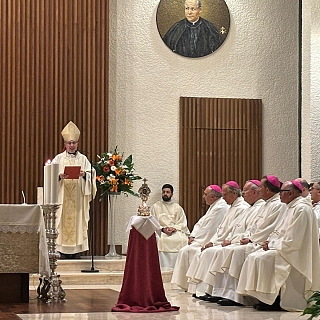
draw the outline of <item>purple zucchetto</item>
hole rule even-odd
[[[253,180],[248,180],[257,186],[260,187],[260,181],[259,180],[251,179]]]
[[[274,186],[278,188],[280,188],[280,182],[278,178],[276,176],[272,175],[268,175],[266,176],[268,181]]]
[[[299,181],[295,180],[291,180],[292,184],[298,188],[301,192],[303,191],[303,187],[301,183]]]
[[[239,188],[239,186],[237,182],[233,181],[229,181],[225,183],[225,184],[234,188],[240,189]]]
[[[222,188],[221,190],[220,186],[216,185],[210,185],[209,187],[216,192],[220,194],[222,194]]]

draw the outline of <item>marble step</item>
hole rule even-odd
[[[63,285],[94,285],[117,284],[122,284],[123,274],[125,263],[125,257],[118,259],[106,259],[103,257],[94,258],[94,270],[99,270],[99,272],[90,272],[92,268],[92,259],[57,260],[58,266],[56,271],[60,276]],[[162,277],[164,283],[171,281],[172,271],[170,270],[162,270]],[[39,276],[40,275],[34,274],[30,276],[30,285],[37,285]],[[87,271],[85,273],[81,270]]]
[[[81,270],[91,270],[92,262],[91,258],[83,258],[79,259],[74,259],[58,260],[57,262],[58,266],[56,270],[58,273],[71,271],[74,272],[81,272]],[[125,266],[125,262],[126,260],[124,255],[119,259],[107,259],[103,257],[98,257],[93,259],[93,267],[101,272],[118,271],[123,271]]]

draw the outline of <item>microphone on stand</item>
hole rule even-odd
[[[22,189],[21,194],[22,192],[23,201],[22,205],[27,205],[24,192]]]
[[[92,222],[91,224],[92,226],[90,232],[90,237],[91,257],[91,269],[88,270],[88,269],[81,270],[81,272],[92,273],[99,272],[99,270],[94,268],[94,252],[93,254],[94,246],[94,225],[95,227],[94,220],[95,216],[94,214],[93,195],[93,179],[92,168],[93,170],[92,160],[89,160],[91,167],[90,174],[91,172],[91,192],[90,211],[91,215],[90,220]],[[87,155],[91,155],[91,153],[85,151],[81,152],[83,151],[80,152]]]

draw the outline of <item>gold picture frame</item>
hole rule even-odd
[[[210,54],[220,48],[223,43],[226,39],[230,28],[230,15],[229,10],[224,0],[200,0],[200,7],[198,6],[199,0],[160,0],[157,10],[156,20],[158,31],[164,43],[168,46],[170,50],[182,56],[192,58],[199,58]],[[190,21],[193,11],[198,14],[198,20],[196,22]],[[185,34],[189,32],[197,34],[192,36],[192,41],[189,36]],[[197,48],[197,37],[202,40]],[[195,48],[190,48],[195,42]],[[196,25],[202,23],[202,27]],[[199,29],[205,29],[204,31]],[[192,42],[192,45],[188,44]]]

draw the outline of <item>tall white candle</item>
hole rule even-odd
[[[59,173],[59,164],[55,163],[52,163],[51,166],[51,194],[50,203],[53,204],[57,204],[58,202],[58,191]]]
[[[51,202],[51,198],[50,194],[51,190],[51,166],[50,162],[47,162],[44,167],[44,203],[45,205],[50,203]]]
[[[43,198],[44,194],[43,193],[44,188],[42,187],[37,187],[37,203],[38,205],[42,205],[44,204],[43,200],[44,202]]]

